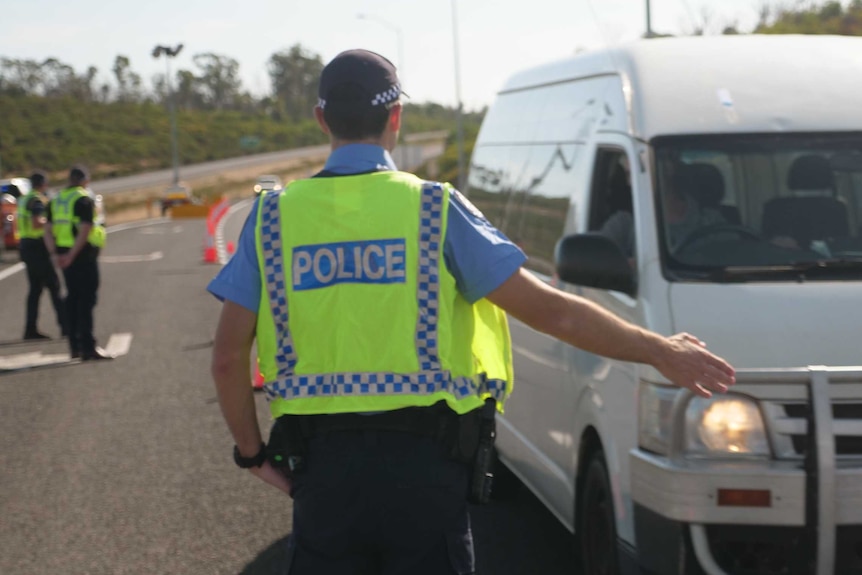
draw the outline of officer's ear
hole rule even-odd
[[[396,132],[400,131],[401,127],[401,122],[403,107],[400,102],[392,106],[389,112],[388,127],[392,132]]]
[[[322,131],[327,135],[331,135],[331,132],[325,120],[323,108],[319,106],[314,106],[314,115]]]

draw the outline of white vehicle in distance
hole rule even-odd
[[[281,178],[275,175],[260,175],[258,178],[256,183],[253,188],[255,195],[259,195],[263,192],[272,191],[279,191],[283,188],[283,184]]]
[[[862,102],[862,38],[752,35],[644,40],[522,71],[506,83],[485,116],[472,156],[466,193],[479,210],[528,255],[527,267],[540,279],[593,302],[634,323],[663,334],[691,332],[737,368],[737,385],[707,400],[674,386],[649,366],[611,360],[568,346],[511,319],[516,392],[496,424],[499,459],[579,538],[584,575],[631,573],[657,575],[846,575],[862,573]]]

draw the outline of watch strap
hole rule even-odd
[[[262,441],[258,453],[252,457],[243,457],[240,453],[238,446],[234,445],[233,455],[234,461],[240,468],[247,469],[254,467],[261,467],[266,460],[266,445]]]

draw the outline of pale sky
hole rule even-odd
[[[636,39],[645,31],[645,0],[323,0],[144,0],[2,0],[2,32],[0,36],[0,57],[42,60],[53,56],[82,73],[92,64],[100,70],[99,83],[109,80],[115,55],[122,54],[130,58],[132,70],[142,75],[146,89],[151,89],[151,76],[165,71],[165,59],[154,60],[150,54],[156,44],[185,44],[183,52],[171,62],[172,72],[179,68],[194,70],[192,55],[209,51],[238,59],[244,87],[259,96],[271,88],[266,66],[270,55],[298,43],[327,61],[344,49],[365,48],[384,54],[398,66],[404,88],[414,102],[457,103],[453,27],[453,5],[457,16],[461,95],[466,110],[477,110],[490,103],[507,78],[520,69],[573,54],[578,48],[598,49]],[[652,28],[657,32],[680,34],[691,32],[708,14],[708,30],[715,33],[731,22],[748,31],[755,25],[762,0],[652,0]]]

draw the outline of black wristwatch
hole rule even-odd
[[[261,443],[259,451],[255,456],[248,458],[242,457],[237,446],[234,446],[233,455],[234,461],[240,468],[247,469],[254,467],[261,467],[266,460],[266,444]]]

